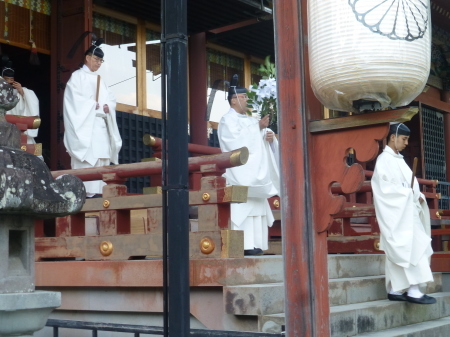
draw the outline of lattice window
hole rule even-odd
[[[93,30],[96,35],[100,37],[104,38],[106,44],[111,45],[118,45],[125,44],[136,43],[136,25],[117,19],[94,12],[93,15]]]
[[[444,137],[444,118],[442,113],[427,107],[422,107],[423,136],[425,164],[425,179],[436,179],[443,182],[447,182],[446,171],[445,144]],[[449,209],[449,201],[444,199],[439,201],[439,208]],[[449,194],[446,186],[439,186],[438,191],[444,196],[448,196]]]
[[[238,74],[239,78],[239,86],[243,86],[244,82],[244,63],[243,59],[238,57],[217,51],[216,50],[208,49],[207,52],[208,74],[208,87],[211,88],[216,80],[223,80],[230,81],[234,74]],[[224,90],[223,82],[221,82],[216,89],[220,90]]]
[[[259,82],[262,78],[263,77],[259,70],[261,64],[253,62],[251,62],[251,84],[259,84]]]

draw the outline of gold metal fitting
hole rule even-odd
[[[26,151],[27,149],[26,145],[22,145],[21,148],[21,150]]]
[[[275,208],[279,208],[280,206],[280,201],[278,200],[274,200],[273,205]]]
[[[41,124],[41,119],[39,117],[35,117],[34,122],[33,120],[32,128],[35,129],[39,128]]]
[[[36,156],[42,155],[42,143],[36,143],[35,146],[35,150],[34,155],[38,155]]]
[[[99,247],[100,251],[103,256],[110,256],[113,251],[113,244],[109,241],[104,241],[102,242],[101,242]]]
[[[103,203],[103,207],[105,208],[109,208],[110,204],[110,201],[108,200],[104,200]]]
[[[440,211],[439,209],[436,213],[436,217],[439,219],[441,219],[441,216]]]
[[[209,201],[210,199],[210,194],[205,192],[205,193],[202,194],[202,197],[203,201]]]
[[[205,237],[200,240],[200,249],[203,254],[209,254],[213,252],[215,248],[215,244],[213,240],[209,237]]]
[[[380,251],[380,240],[378,239],[377,238],[374,242],[374,248],[376,251]]]
[[[249,156],[249,151],[247,147],[242,147],[242,148],[232,151],[232,153],[230,157],[230,164],[233,166],[231,167],[240,166],[246,164],[248,160]]]
[[[156,139],[152,136],[149,134],[145,134],[143,137],[143,142],[146,146],[150,146],[151,147],[155,145],[156,143]]]
[[[247,202],[248,188],[248,186],[235,185],[231,185],[224,188],[224,194],[222,202],[244,203]]]

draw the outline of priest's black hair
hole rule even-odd
[[[1,57],[1,61],[2,67],[1,76],[14,77],[14,69],[12,69],[12,62],[7,55],[2,55]]]
[[[388,142],[392,134],[397,136],[400,135],[410,136],[410,130],[405,124],[401,123],[397,123],[395,124],[391,124],[389,129],[388,138]]]
[[[91,47],[86,50],[85,55],[94,55],[100,58],[103,58],[104,56],[104,52],[99,48],[101,44],[105,43],[103,38],[98,38],[93,42]]]
[[[231,106],[231,100],[234,94],[235,95],[236,95],[240,93],[247,93],[247,89],[243,87],[239,87],[238,85],[239,83],[237,74],[234,74],[230,82],[230,86],[228,92],[228,101]]]

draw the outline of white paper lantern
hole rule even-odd
[[[360,100],[378,101],[383,108],[407,105],[421,93],[429,75],[431,47],[431,29],[429,0],[308,0],[309,37],[309,50],[310,72],[312,87],[317,97],[325,107],[335,110],[354,111],[353,102]]]

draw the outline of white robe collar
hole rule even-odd
[[[239,113],[234,109],[230,107],[230,112],[235,114],[238,116],[236,117],[243,118],[248,118],[251,117],[246,114],[243,114]]]
[[[89,69],[85,63],[81,69],[85,71],[85,72],[90,74],[92,75],[96,75],[97,73],[98,72],[94,72]]]
[[[384,152],[385,152],[395,157],[395,158],[402,159],[403,159],[403,155],[402,155],[399,153],[395,153],[395,152],[390,146],[386,145],[383,151]]]

